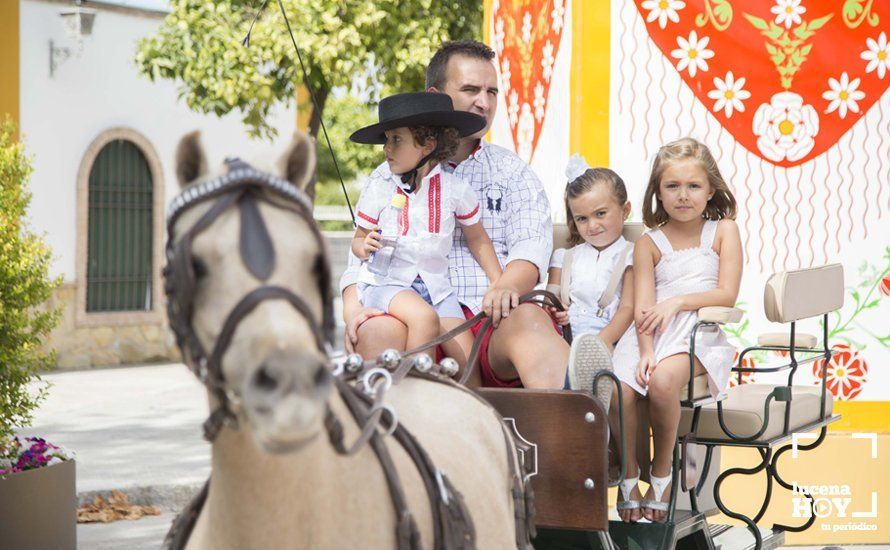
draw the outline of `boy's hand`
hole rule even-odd
[[[553,307],[548,307],[549,312],[558,325],[565,326],[569,324],[569,315],[567,310],[560,311]]]
[[[382,235],[379,229],[375,228],[365,236],[363,251],[365,255],[365,260],[372,253],[381,249],[382,247],[381,241]]]

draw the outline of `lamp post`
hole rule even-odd
[[[83,0],[76,0],[72,7],[61,10],[59,14],[62,19],[66,32],[74,41],[74,47],[57,47],[52,39],[49,43],[49,51],[50,77],[53,77],[58,66],[73,55],[78,56],[82,51],[84,37],[91,35],[96,14],[96,10],[83,6]]]

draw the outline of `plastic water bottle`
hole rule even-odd
[[[381,236],[381,242],[382,248],[370,255],[367,266],[369,271],[380,276],[387,276],[389,272],[390,266],[395,252],[398,245],[399,235],[401,227],[399,223],[401,211],[406,206],[407,196],[400,194],[395,194],[392,198],[391,202],[388,208],[394,212],[397,222],[396,226],[397,228],[395,236]]]

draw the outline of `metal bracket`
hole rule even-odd
[[[538,464],[537,445],[529,441],[522,436],[518,429],[514,418],[510,417],[503,418],[504,424],[508,429],[511,434],[516,445],[517,452],[523,473],[523,482],[527,482],[532,477],[538,474]]]

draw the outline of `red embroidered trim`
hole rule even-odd
[[[475,208],[469,213],[464,215],[456,215],[456,218],[460,220],[465,220],[473,217],[479,210],[479,204],[477,204]]]
[[[399,194],[406,196],[405,206],[401,210],[399,215],[398,224],[399,226],[397,231],[402,235],[407,235],[410,223],[409,214],[409,209],[410,197],[404,193],[404,192],[400,187],[397,190]]]
[[[441,190],[440,175],[436,174],[430,181],[428,193],[428,225],[430,233],[439,233],[441,229]]]
[[[357,212],[357,213],[359,217],[372,224],[377,224],[378,220],[371,217],[360,211]]]

